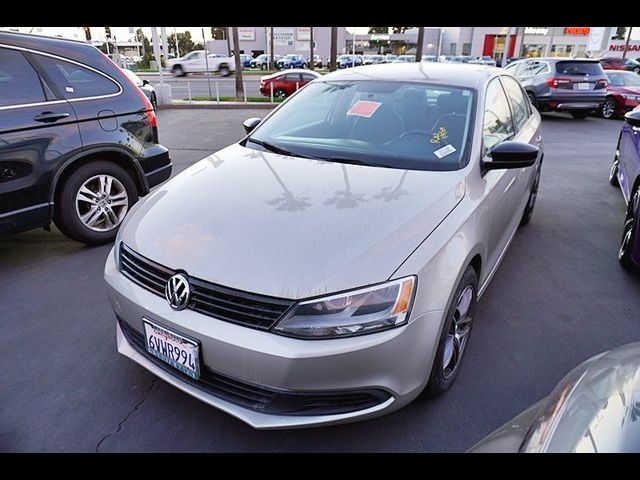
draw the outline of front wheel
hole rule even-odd
[[[458,285],[444,323],[440,339],[426,391],[428,395],[435,396],[443,393],[450,388],[457,376],[470,334],[477,301],[478,277],[473,267],[468,266]]]
[[[537,109],[538,108],[537,101],[535,96],[536,95],[529,91],[527,91],[527,95],[532,106]]]
[[[633,261],[632,257],[634,250],[640,248],[637,244],[637,235],[638,223],[640,220],[640,189],[637,189],[629,205],[629,209],[625,221],[621,243],[618,255],[619,260],[624,268],[633,272],[638,272],[639,266]]]
[[[588,116],[590,112],[589,111],[579,110],[575,110],[570,112],[573,118],[578,119],[584,119]]]
[[[118,229],[126,214],[138,198],[137,190],[134,182],[130,175],[119,165],[106,161],[94,161],[79,167],[64,181],[56,195],[54,218],[55,224],[61,232],[71,239],[91,245],[98,245],[114,241]]]
[[[614,98],[607,98],[603,104],[601,108],[601,114],[603,118],[607,119],[611,119],[615,117],[616,105]]]
[[[635,67],[633,70],[634,73],[639,74],[640,74],[640,67]]]
[[[542,163],[540,163],[536,170],[534,180],[531,188],[530,193],[527,204],[520,223],[521,227],[529,223],[531,219],[537,198],[538,189],[540,180],[541,170]]]
[[[180,65],[177,65],[172,68],[172,70],[173,74],[178,77],[182,77],[186,76],[186,74],[183,69]]]
[[[613,186],[619,186],[618,176],[619,162],[619,141],[615,153],[613,162],[610,169],[608,181]]]
[[[230,75],[230,69],[226,66],[224,65],[219,67],[219,74],[224,77],[226,77]]]

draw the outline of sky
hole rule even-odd
[[[66,38],[84,40],[84,33],[80,27],[0,27],[0,29],[9,28],[19,28],[21,32],[27,32],[38,34],[55,36],[56,35],[61,35]],[[167,34],[174,34],[174,28],[178,32],[190,31],[192,38],[195,42],[202,42],[202,29],[204,29],[205,38],[210,41],[211,35],[210,27],[167,27]],[[133,33],[129,33],[132,28],[134,32],[138,27],[111,27],[111,33],[120,41],[127,41],[133,39]],[[104,27],[90,27],[93,40],[105,40],[105,35]],[[348,32],[352,33],[354,28],[356,34],[367,34],[369,27],[346,27]],[[633,27],[631,38],[634,40],[640,40],[640,27]],[[151,37],[151,27],[141,27],[147,38]],[[160,27],[158,27],[158,32],[160,35]]]

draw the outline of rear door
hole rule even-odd
[[[299,73],[287,73],[284,78],[285,82],[287,91],[287,95],[291,95],[298,89],[302,86],[302,81],[301,77]]]
[[[0,47],[0,234],[43,225],[49,222],[52,179],[58,167],[67,159],[80,152],[82,147],[76,115],[68,102],[55,94],[48,84],[39,76],[33,64],[31,54],[18,49]]]

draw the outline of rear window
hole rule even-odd
[[[556,64],[556,72],[563,75],[594,75],[603,76],[604,72],[599,62],[571,61],[561,61]]]
[[[91,97],[108,95],[117,93],[121,90],[116,83],[103,75],[87,68],[55,58],[38,55],[38,62],[52,79],[66,98],[70,99]]]

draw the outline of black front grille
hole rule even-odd
[[[212,283],[193,277],[189,277],[192,293],[189,308],[200,313],[226,321],[257,329],[267,330],[271,328],[295,302],[291,300],[256,294],[233,289]],[[168,279],[177,272],[146,258],[133,251],[123,243],[120,243],[120,269],[122,273],[137,284],[158,295],[163,296]]]
[[[194,386],[212,395],[234,404],[256,411],[269,414],[309,416],[314,415],[330,415],[353,412],[370,408],[387,400],[390,396],[387,392],[375,389],[345,391],[303,392],[280,390],[253,384],[215,372],[203,365],[201,369],[201,376],[197,381],[147,352],[143,335],[123,320],[118,318],[121,329],[128,342],[140,353],[155,364],[169,373]]]

